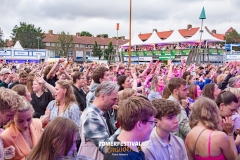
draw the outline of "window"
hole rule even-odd
[[[74,52],[75,51],[71,50],[69,51],[68,52],[68,57],[73,57],[74,53]]]
[[[78,49],[79,45],[80,44],[75,44],[75,48],[76,46]]]
[[[50,46],[50,43],[46,43],[46,46]]]
[[[80,44],[80,48],[84,48],[85,46],[86,45]]]
[[[101,45],[101,48],[104,49],[104,45]]]
[[[55,43],[51,43],[51,46],[56,46],[56,44]]]
[[[91,57],[91,51],[86,51],[86,57]]]

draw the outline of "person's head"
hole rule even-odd
[[[162,98],[168,99],[171,94],[171,92],[168,87],[168,85],[167,83],[164,87],[163,94],[162,93]]]
[[[218,96],[216,100],[217,105],[219,108],[221,117],[227,117],[231,116],[235,114],[239,106],[238,103],[238,99],[232,92],[228,91],[222,91]]]
[[[11,70],[7,68],[3,68],[3,70],[2,68],[0,72],[1,80],[1,81],[5,81],[8,77],[8,76],[11,72]]]
[[[191,75],[191,72],[189,71],[187,71],[183,73],[182,78],[185,80],[187,80],[187,76]]]
[[[24,71],[20,73],[19,76],[19,83],[25,85],[26,85],[27,81],[27,79],[28,73]]]
[[[117,83],[119,86],[119,91],[120,91],[126,88],[132,88],[132,85],[130,81],[130,78],[124,75],[123,76],[119,76],[117,79]]]
[[[33,93],[33,85],[34,77],[34,73],[33,75],[31,74],[32,75],[29,74],[28,76],[26,85],[29,92],[32,93]]]
[[[58,158],[56,157],[67,156],[72,156],[73,154],[76,150],[76,143],[78,136],[78,127],[73,121],[68,118],[62,117],[56,117],[48,123],[41,137],[36,146],[31,152],[27,159],[38,160],[45,160],[49,159],[53,160]]]
[[[53,65],[49,65],[45,67],[44,72],[44,76],[47,76],[51,69],[52,69]],[[56,73],[56,71],[54,71],[51,76],[52,77],[54,77]]]
[[[187,84],[190,85],[194,83],[195,81],[196,83],[196,76],[190,75],[189,74],[186,78]]]
[[[240,78],[238,77],[233,77],[231,78],[230,78],[228,82],[230,88],[231,87],[236,88],[240,88]]]
[[[206,84],[203,88],[202,92],[202,96],[204,96],[213,100],[214,100],[216,99],[218,95],[221,91],[216,84],[212,83],[208,84]]]
[[[17,113],[15,114],[13,122],[17,128],[20,132],[23,132],[28,130],[31,124],[33,115],[35,111],[34,110],[32,106],[29,101],[24,100],[24,105],[18,108]]]
[[[218,74],[217,80],[217,84],[218,84],[222,83],[225,78],[226,78],[227,74],[220,74],[219,76]]]
[[[194,127],[199,124],[197,123],[202,123],[205,127],[211,130],[219,130],[219,125],[221,121],[220,115],[219,114],[219,110],[215,102],[215,101],[212,100],[206,97],[201,97],[195,101],[192,108],[189,121],[189,124],[192,129]]]
[[[99,108],[104,111],[107,111],[113,108],[111,107],[116,104],[118,98],[118,94],[119,86],[115,83],[111,81],[104,81],[96,88],[95,95],[96,97],[93,103],[95,103],[96,100]]]
[[[229,87],[224,90],[226,91],[230,91],[231,92],[237,97],[238,101],[238,106],[240,106],[240,88],[235,88]]]
[[[197,71],[199,75],[200,74],[203,74],[204,70],[204,67],[200,66]]]
[[[184,79],[180,78],[173,78],[169,81],[168,86],[168,87],[172,95],[179,100],[186,99],[187,97],[188,91],[187,87],[186,82]]]
[[[156,91],[158,90],[155,90],[159,87],[164,87],[164,81],[162,77],[160,76],[155,75],[152,79],[151,82],[151,90]]]
[[[188,88],[189,93],[188,96],[189,97],[193,99],[194,100],[199,97],[200,97],[202,92],[200,88],[197,84],[191,84]]]
[[[128,77],[131,75],[131,69],[129,68],[125,68],[124,75]]]
[[[119,95],[119,101],[122,101],[127,99],[131,97],[132,96],[138,95],[137,94],[137,93],[134,89],[128,88],[125,89],[121,91],[120,91],[118,95]]]
[[[76,97],[75,97],[73,89],[70,83],[70,82],[64,80],[60,81],[61,80],[57,81],[57,83],[55,87],[55,96],[56,104],[57,106],[61,104],[59,103],[63,100],[65,105],[64,110],[69,107],[73,103],[77,103],[76,101]]]
[[[123,74],[125,69],[123,68],[125,67],[120,66],[119,69],[118,73],[122,75]]]
[[[11,89],[16,92],[21,96],[25,97],[26,100],[30,102],[32,100],[31,95],[31,94],[28,90],[26,86],[21,84],[18,84],[16,85]]]
[[[105,67],[99,66],[101,67],[98,67],[94,70],[92,74],[92,78],[95,83],[102,83],[104,81],[109,81],[109,72],[107,68]]]
[[[177,116],[180,112],[181,110],[178,103],[177,103],[173,101],[164,99],[157,98],[153,100],[152,103],[157,110],[157,113],[155,117],[155,121],[157,122],[156,126],[158,127],[156,128],[166,133],[174,132],[178,130],[178,120]]]
[[[119,105],[118,113],[117,116],[117,120],[120,124],[121,125],[121,129],[130,132],[134,132],[135,135],[137,139],[141,142],[148,140],[150,136],[152,130],[155,125],[154,121],[154,117],[156,114],[156,109],[152,104],[151,102],[146,99],[139,96],[133,96],[126,100],[122,101]]]
[[[1,87],[0,90],[0,124],[1,126],[5,125],[11,120],[13,120],[14,116],[19,108],[23,107],[25,105],[23,97],[17,94],[15,91]]]
[[[73,79],[73,83],[78,86],[81,87],[85,86],[86,84],[86,77],[83,75],[84,74],[78,71],[75,71],[75,72],[72,77]]]

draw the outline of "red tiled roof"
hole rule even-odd
[[[199,29],[201,27],[195,27],[197,28],[184,29],[180,29],[178,30],[180,34],[184,37],[190,37],[194,35]]]
[[[95,40],[98,44],[99,45],[108,45],[109,42],[112,42],[114,46],[115,44],[116,46],[116,39],[114,38],[105,38],[95,37],[79,36],[79,37],[75,35],[73,35],[74,41],[73,39],[74,43],[79,44],[94,44],[95,42]],[[44,37],[43,42],[56,42],[58,37],[58,34],[52,34],[52,35],[48,33],[45,33],[45,39]],[[128,42],[128,40],[118,39],[118,45],[122,45]]]
[[[231,27],[225,32],[228,33],[234,30],[235,29]]]
[[[224,40],[225,34],[215,34],[213,33],[212,35],[217,38],[221,40]]]
[[[6,47],[10,47],[13,46],[13,41],[8,41],[6,45],[8,46]]]

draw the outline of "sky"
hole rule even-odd
[[[0,27],[4,34],[3,39],[11,39],[10,36],[15,25],[20,25],[20,22],[25,22],[28,24],[33,24],[37,27],[40,27],[46,34],[50,29],[56,34],[64,31],[72,35],[76,35],[76,32],[87,31],[95,36],[99,34],[107,34],[111,37],[117,36],[116,23],[120,23],[120,29],[117,35],[122,36],[129,37],[130,0],[0,0]],[[240,6],[240,0],[132,0],[132,35],[143,33],[151,33],[153,29],[157,29],[157,31],[167,31],[177,29],[185,29],[189,23],[194,27],[200,27],[201,21],[199,17],[203,6],[205,8],[206,18],[203,22],[203,25],[208,27],[211,30],[216,29],[217,33],[224,34],[231,26],[239,32],[240,32],[240,14],[239,10]]]

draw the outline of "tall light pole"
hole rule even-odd
[[[118,33],[119,27],[119,23],[116,23],[117,36],[116,43],[116,51],[117,61],[119,61],[118,47]],[[120,59],[120,61],[121,61],[121,60]]]
[[[37,37],[38,41],[38,51],[39,49],[39,41],[40,37],[39,36]]]
[[[128,65],[130,68],[131,62],[131,38],[132,40],[131,36],[132,22],[132,0],[130,0],[130,18],[129,33],[129,42],[128,57]]]

